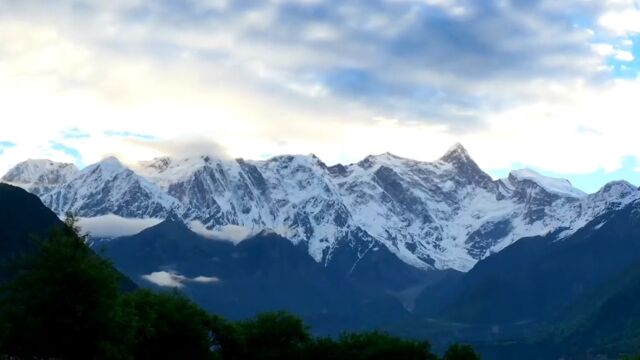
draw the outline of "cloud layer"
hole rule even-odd
[[[82,218],[78,219],[78,224],[80,227],[82,232],[90,235],[95,238],[112,238],[137,234],[143,230],[156,225],[164,220],[151,218],[145,219],[135,219],[125,218],[111,214],[89,218]]]
[[[168,154],[214,153],[232,157],[263,158],[280,153],[316,153],[329,163],[356,161],[368,154],[389,151],[418,159],[433,160],[457,140],[464,143],[484,168],[503,169],[517,163],[559,173],[583,173],[618,170],[626,156],[640,157],[640,144],[630,135],[640,131],[635,118],[635,98],[639,92],[638,63],[639,4],[637,0],[570,1],[538,0],[397,0],[323,1],[319,0],[175,1],[26,1],[0,3],[0,97],[5,99],[2,116],[13,124],[3,130],[1,139],[17,145],[0,150],[0,170],[28,157],[47,157],[86,165],[109,153],[130,161]],[[198,142],[198,147],[179,145],[187,139]]]

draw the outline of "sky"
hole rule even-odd
[[[260,160],[283,153],[315,154],[329,164],[356,162],[370,154],[389,152],[416,160],[434,161],[455,143],[463,143],[477,163],[494,177],[506,176],[511,169],[529,167],[546,175],[566,178],[585,191],[593,192],[610,180],[625,179],[640,186],[640,110],[640,0],[323,0],[110,0],[0,0],[0,173],[27,158],[48,158],[85,166],[112,154],[128,164],[158,156],[189,156],[203,153]]]

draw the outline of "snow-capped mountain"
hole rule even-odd
[[[565,180],[545,177],[530,170],[513,171],[506,179],[494,180],[481,170],[461,145],[456,145],[436,162],[423,162],[402,158],[388,153],[369,157],[355,164],[328,166],[315,156],[280,156],[264,161],[213,158],[205,156],[182,159],[161,158],[139,164],[130,170],[111,157],[87,168],[45,193],[38,193],[46,204],[58,213],[73,211],[84,217],[112,214],[132,218],[162,218],[173,212],[180,215],[186,222],[223,234],[228,230],[244,229],[246,233],[257,233],[265,229],[274,231],[294,242],[306,245],[311,256],[318,262],[330,264],[333,254],[344,246],[354,248],[359,256],[381,244],[405,262],[419,268],[453,269],[467,271],[479,260],[523,237],[543,235],[560,229],[567,236],[605,211],[619,208],[640,197],[640,191],[627,182],[610,183],[595,194],[585,194]],[[31,183],[23,182],[28,190]]]
[[[172,212],[182,212],[182,206],[177,200],[163,192],[156,186],[124,166],[115,157],[109,157],[82,170],[68,182],[47,193],[40,195],[44,203],[59,215],[70,211],[84,217],[91,217],[108,214],[113,214],[129,218],[151,218],[166,217]]]
[[[37,195],[42,195],[70,181],[79,171],[77,167],[73,164],[67,163],[59,163],[44,159],[33,159],[19,163],[11,169],[3,176],[2,181],[21,187]]]

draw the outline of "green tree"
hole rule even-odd
[[[226,360],[243,360],[247,356],[246,341],[241,327],[237,324],[226,320],[216,315],[211,315],[210,320],[210,325],[212,340],[212,348],[214,355],[218,358]]]
[[[284,312],[270,312],[260,314],[253,318],[232,324],[218,323],[213,336],[220,344],[220,352],[225,360],[230,359],[255,359],[266,360],[277,359],[282,360],[303,358],[302,351],[311,339],[307,328],[299,318]]]
[[[133,323],[135,330],[132,352],[134,359],[190,359],[195,360],[211,358],[210,348],[212,343],[209,327],[209,315],[203,310],[183,296],[177,293],[156,293],[146,290],[141,290],[125,295],[123,306],[133,314]]]
[[[329,338],[312,338],[307,327],[299,318],[284,312],[263,313],[245,321],[232,322],[210,315],[179,293],[155,293],[144,289],[122,295],[121,277],[108,260],[100,259],[86,244],[85,237],[79,235],[74,218],[69,217],[65,225],[40,244],[36,252],[19,262],[15,279],[0,290],[0,357],[41,359],[48,358],[75,360],[80,359],[163,359],[280,360],[297,359],[320,360],[436,360],[429,343],[395,337],[379,332],[350,333],[341,335],[337,340]],[[452,345],[445,355],[445,360],[475,360],[480,358],[468,345]]]
[[[474,349],[474,348],[469,345],[459,344],[454,344],[449,347],[444,356],[443,360],[480,360],[480,357]]]
[[[0,320],[4,325],[1,347],[8,355],[23,357],[78,359],[121,359],[126,357],[130,331],[127,315],[119,305],[120,297],[118,283],[120,276],[110,263],[94,254],[85,243],[85,238],[79,235],[75,220],[71,215],[66,221],[66,225],[54,231],[46,241],[41,241],[36,252],[20,260],[15,266],[18,273],[13,281],[3,287],[0,298]]]
[[[328,337],[320,337],[308,342],[303,351],[304,357],[307,360],[344,360],[346,355],[341,347],[340,343],[333,339]]]
[[[338,347],[340,354],[340,359],[369,360],[399,359],[412,360],[436,360],[437,356],[432,353],[430,344],[427,342],[403,339],[379,332],[375,332],[354,333],[344,334],[339,338]]]

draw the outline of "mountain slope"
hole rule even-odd
[[[623,274],[613,277],[610,282],[585,298],[581,303],[587,303],[587,307],[577,306],[580,312],[573,311],[572,317],[564,321],[554,333],[554,342],[562,344],[562,349],[566,359],[580,359],[592,354],[600,354],[609,356],[615,359],[630,355],[637,355],[640,349],[640,305],[637,300],[640,295],[640,265],[636,265]]]
[[[235,245],[230,242],[207,239],[194,233],[175,217],[171,217],[161,223],[132,236],[97,243],[95,247],[104,249],[103,255],[113,260],[116,266],[141,286],[155,288],[178,287],[191,298],[207,309],[232,318],[244,318],[262,311],[285,310],[298,314],[313,324],[316,331],[333,334],[348,328],[370,328],[378,326],[383,322],[405,314],[402,304],[392,296],[385,293],[384,286],[378,283],[376,288],[355,286],[356,282],[348,278],[347,274],[340,274],[330,271],[307,254],[306,250],[275,234],[264,232]]]
[[[0,281],[5,280],[13,275],[15,270],[11,268],[11,262],[21,256],[36,250],[39,241],[46,241],[52,230],[65,225],[52,211],[46,207],[38,197],[18,187],[0,183]],[[123,290],[128,291],[137,288],[129,279],[123,276],[120,283]]]
[[[57,226],[61,226],[62,222],[52,211],[45,207],[37,196],[31,194],[20,188],[5,184],[0,183],[0,262],[4,262],[14,257],[34,249],[36,239],[44,239],[48,236],[50,231]]]
[[[500,252],[480,262],[455,285],[447,290],[454,293],[439,312],[439,316],[450,321],[491,325],[545,322],[554,321],[578,301],[589,294],[612,278],[623,275],[630,266],[640,265],[640,201],[636,201],[619,210],[610,211],[598,217],[569,237],[561,237],[559,232],[545,236],[523,239]],[[422,304],[428,303],[427,297],[435,295],[436,288],[423,295]]]

